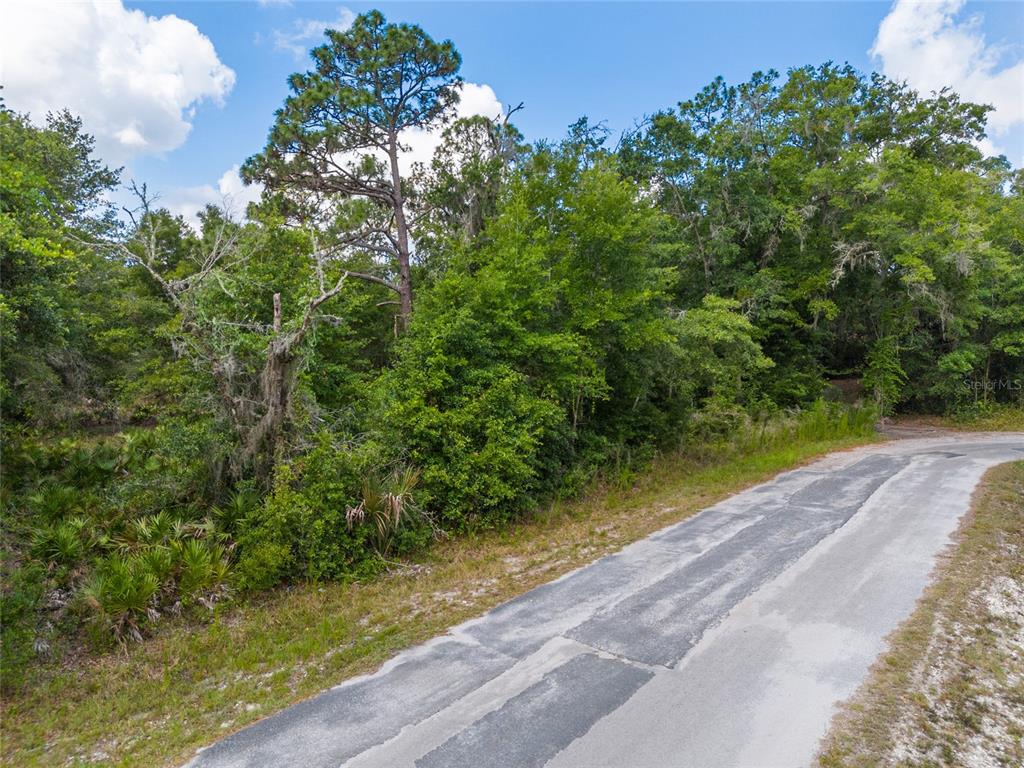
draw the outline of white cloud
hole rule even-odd
[[[406,151],[400,156],[400,165],[403,175],[408,175],[413,165],[417,163],[428,165],[441,141],[441,130],[429,130],[413,128],[400,133],[400,142],[406,147]],[[490,85],[465,82],[462,87],[460,101],[456,109],[456,117],[461,118],[481,115],[490,119],[500,118],[504,112],[503,107]]]
[[[306,56],[311,48],[323,42],[324,34],[327,29],[334,29],[342,32],[351,26],[355,18],[355,13],[344,7],[340,7],[336,20],[296,19],[288,29],[273,31],[273,39],[275,48],[289,52],[297,59],[301,59]]]
[[[165,208],[174,215],[183,217],[192,227],[198,231],[200,223],[198,214],[208,205],[220,205],[221,197],[214,186],[206,184],[193,187],[179,187],[159,195],[155,201],[154,208]]]
[[[261,184],[257,183],[245,185],[239,174],[240,166],[236,163],[222,175],[218,182],[218,190],[228,204],[229,209],[237,208],[243,211],[249,203],[259,201],[263,188]]]
[[[235,164],[223,173],[216,185],[208,184],[192,187],[184,187],[175,189],[162,196],[157,202],[157,206],[167,208],[172,214],[181,216],[198,232],[200,222],[198,214],[209,204],[224,208],[232,218],[242,218],[249,203],[258,201],[263,188],[259,183],[247,186],[242,181],[239,174],[239,165]]]
[[[88,3],[15,2],[4,6],[4,20],[0,27],[0,63],[4,98],[12,109],[31,112],[34,119],[41,120],[46,112],[67,108],[82,117],[85,129],[96,137],[98,154],[108,163],[118,165],[139,154],[158,154],[179,147],[189,135],[196,105],[208,99],[219,106],[235,84],[235,72],[220,61],[212,43],[192,23],[171,15],[155,17],[138,10],[126,10],[120,2],[96,2]]]
[[[1003,63],[1010,51],[1004,46],[989,43],[980,27],[981,16],[962,17],[964,0],[937,0],[929,3],[916,0],[897,0],[881,23],[871,53],[881,61],[883,74],[893,79],[907,82],[913,88],[926,93],[950,86],[966,100],[993,105],[994,109],[989,116],[989,134],[997,140],[982,142],[983,152],[998,153],[998,138],[1024,122],[1024,60],[1019,57],[1013,63]]]

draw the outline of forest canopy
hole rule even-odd
[[[1024,398],[1024,172],[978,151],[989,110],[946,91],[930,94],[835,63],[754,74],[738,85],[717,80],[613,141],[604,128],[581,117],[560,140],[526,143],[514,124],[515,113],[455,120],[461,59],[454,45],[371,11],[345,31],[329,31],[271,123],[267,146],[243,165],[244,178],[264,184],[263,196],[242,217],[208,206],[197,229],[159,206],[159,198],[102,163],[80,121],[67,111],[39,118],[0,109],[0,309],[2,356],[4,555],[4,685],[17,685],[23,662],[45,652],[55,636],[85,632],[95,640],[141,638],[157,617],[295,580],[360,578],[438,535],[499,526],[528,513],[547,498],[575,493],[608,467],[641,463],[658,451],[719,441],[747,425],[801,409],[840,410],[823,399],[858,400],[879,414],[978,412]],[[401,132],[412,126],[444,137],[431,163],[403,173]],[[109,194],[128,182],[137,202],[118,211]]]

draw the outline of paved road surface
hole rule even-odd
[[[836,705],[855,690],[891,630],[909,615],[984,470],[996,464],[1024,458],[1024,435],[967,434],[898,441],[833,455],[740,494],[554,582],[542,586],[437,639],[397,656],[374,675],[355,679],[253,725],[200,752],[190,765],[196,768],[317,767],[378,768],[783,768],[809,765]]]

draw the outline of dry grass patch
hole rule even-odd
[[[1024,764],[1024,461],[990,469],[975,495],[971,511],[962,524],[956,540],[936,571],[936,576],[912,616],[889,638],[889,650],[876,662],[869,677],[834,722],[819,759],[822,768],[935,768],[942,766],[961,768],[1019,767]]]

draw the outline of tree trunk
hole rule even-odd
[[[401,323],[403,330],[408,327],[412,312],[412,292],[410,262],[411,252],[408,228],[406,221],[398,158],[397,134],[392,133],[388,150],[393,188],[392,196],[396,226],[396,235],[399,272],[399,288]]]
[[[274,294],[274,335],[268,345],[266,357],[260,379],[260,404],[263,415],[247,430],[234,469],[237,476],[242,477],[247,469],[253,469],[258,477],[265,479],[273,465],[274,459],[287,417],[291,409],[291,397],[294,386],[297,363],[292,351],[302,335],[290,334],[281,335],[281,313],[280,294]]]

